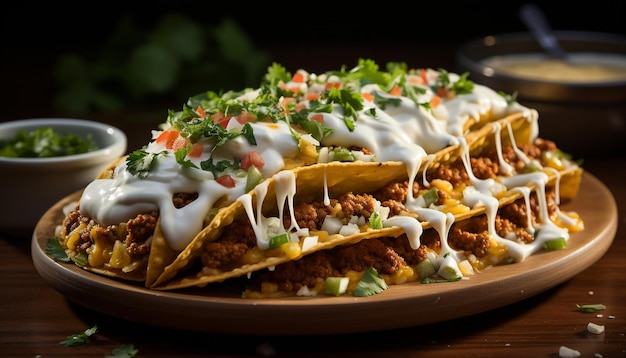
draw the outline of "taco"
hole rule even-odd
[[[348,71],[343,69],[318,75],[299,70],[293,75],[277,64],[272,65],[259,88],[217,93],[209,91],[190,98],[181,111],[170,111],[166,122],[153,132],[153,141],[122,158],[86,187],[76,207],[66,216],[59,231],[59,240],[76,263],[88,270],[119,278],[143,281],[146,287],[163,288],[168,282],[194,271],[206,246],[218,242],[233,222],[250,216],[245,209],[260,204],[259,213],[282,212],[284,204],[315,202],[325,188],[333,199],[350,191],[373,192],[383,185],[405,181],[412,187],[419,173],[465,156],[465,152],[485,145],[495,127],[508,129],[510,141],[526,143],[538,136],[537,112],[519,104],[512,98],[471,82],[466,76],[433,69],[410,70],[402,63],[389,63],[385,72],[370,60],[360,60],[356,67]],[[273,265],[271,256],[264,255],[261,263],[230,266],[226,272],[244,275]],[[331,239],[332,244],[319,243],[305,253],[330,249],[344,241]],[[284,248],[293,247],[296,251],[282,255],[286,261],[301,257],[302,252],[290,242]],[[274,236],[290,239],[298,229],[295,224]],[[269,197],[278,193],[284,200],[258,200],[265,188]],[[269,249],[269,240],[264,239],[259,249]],[[381,235],[397,230],[395,226],[377,233]],[[362,236],[349,234],[339,236],[357,240]],[[213,279],[226,279],[223,269]],[[205,284],[202,280],[190,284]]]
[[[255,189],[256,203],[252,205],[251,197],[231,207],[228,219],[223,220],[224,226],[203,237],[204,243],[190,246],[164,273],[153,288],[167,290],[198,286],[242,276],[248,278],[243,296],[258,298],[324,294],[328,278],[349,278],[346,291],[350,294],[370,266],[383,276],[387,284],[444,279],[455,280],[475,271],[498,264],[522,261],[548,243],[567,241],[570,232],[582,230],[584,225],[577,213],[562,213],[557,209],[561,199],[568,200],[576,196],[583,170],[561,153],[553,142],[537,138],[521,144],[501,136],[501,130],[489,128],[490,134],[477,136],[475,143],[462,145],[446,160],[428,162],[422,170],[423,179],[410,184],[402,163],[360,163],[356,164],[332,163],[315,172],[309,167],[294,171],[292,186],[282,181],[282,187],[298,188],[288,210],[267,204],[283,202],[284,198],[268,181],[269,190],[261,185]],[[272,243],[273,238],[262,234],[263,222],[284,223],[269,232],[281,234],[290,233],[291,239],[279,245]],[[526,119],[519,117],[494,123],[493,127],[505,126],[512,135],[512,124],[528,124]],[[423,267],[437,269],[426,274]],[[178,272],[178,277],[172,278],[172,272]]]

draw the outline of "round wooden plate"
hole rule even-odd
[[[253,335],[297,335],[350,333],[394,329],[437,322],[471,315],[514,303],[547,290],[573,277],[601,258],[610,247],[617,229],[617,206],[614,198],[606,186],[590,173],[584,173],[578,198],[562,206],[562,210],[579,212],[585,223],[585,230],[571,235],[567,248],[563,250],[536,253],[522,262],[493,268],[471,276],[469,280],[448,283],[428,284],[412,283],[394,286],[380,294],[368,297],[339,296],[297,297],[282,299],[244,299],[239,297],[239,288],[228,282],[212,286],[169,292],[149,290],[139,284],[120,281],[88,272],[72,264],[58,263],[45,253],[46,241],[54,236],[55,227],[63,220],[62,207],[80,198],[78,193],[68,196],[49,209],[39,221],[33,233],[32,256],[35,267],[44,280],[70,300],[102,313],[136,322],[169,328],[208,332]]]

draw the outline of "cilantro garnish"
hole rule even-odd
[[[387,105],[390,104],[394,106],[399,106],[401,102],[400,98],[390,97],[385,97],[381,96],[378,92],[374,92],[374,103],[379,106],[382,110],[385,110]]]
[[[328,100],[333,103],[339,104],[344,113],[344,121],[346,125],[351,132],[354,130],[354,121],[356,121],[358,117],[358,111],[363,109],[362,97],[359,93],[349,89],[341,89],[333,87],[328,94]]]
[[[233,169],[239,169],[240,163],[236,161],[221,160],[215,163],[212,157],[200,163],[202,170],[210,171],[215,178],[219,177],[224,171],[230,168]]]
[[[145,178],[153,168],[156,162],[155,161],[158,157],[167,155],[168,151],[162,151],[158,153],[150,153],[143,149],[139,149],[134,151],[130,153],[126,161],[127,163],[127,168],[130,173],[141,178]]]
[[[448,71],[440,68],[439,70],[439,76],[437,80],[434,85],[433,91],[436,91],[437,87],[442,87],[451,91],[458,95],[472,93],[474,87],[474,83],[468,80],[469,72],[466,72],[461,75],[457,81],[451,82]]]
[[[25,158],[39,158],[58,157],[86,153],[98,149],[90,133],[83,138],[73,133],[62,133],[49,127],[44,128],[39,128],[29,132],[25,130],[18,131],[13,138],[0,142],[0,157]]]
[[[47,239],[46,244],[45,253],[53,258],[55,261],[68,263],[72,260],[66,254],[65,250],[57,239]]]
[[[498,91],[497,93],[502,97],[503,97],[508,105],[510,105],[516,102],[517,96],[517,92],[515,92],[511,95],[512,94],[508,94],[502,91]]]
[[[94,327],[89,328],[83,332],[76,334],[69,335],[65,340],[58,343],[60,344],[69,347],[84,345],[90,343],[91,339],[90,339],[97,331],[97,325],[92,326]]]
[[[94,327],[89,328],[83,332],[67,336],[66,339],[58,343],[66,347],[71,347],[82,346],[91,343],[91,339],[98,331],[97,325],[92,326]],[[123,345],[112,350],[112,354],[103,356],[106,358],[131,358],[136,357],[140,350],[136,349],[132,344],[130,345]]]
[[[120,347],[113,349],[111,355],[105,355],[105,358],[131,358],[136,357],[139,352],[138,348],[137,350],[132,344],[130,345],[124,345]]]
[[[363,275],[361,279],[358,283],[352,294],[354,296],[360,297],[364,297],[374,295],[380,293],[388,288],[388,286],[384,279],[378,276],[378,272],[375,268],[370,266],[366,270]]]

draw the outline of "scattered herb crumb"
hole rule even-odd
[[[58,343],[67,347],[71,347],[82,346],[91,343],[91,337],[97,333],[98,331],[97,325],[92,326],[94,327],[89,328],[83,332],[67,336],[67,338]],[[123,345],[119,347],[112,350],[112,354],[103,356],[106,358],[131,358],[136,357],[139,351],[132,345]]]
[[[132,344],[130,345],[124,345],[120,347],[113,349],[112,354],[110,355],[105,355],[105,358],[131,358],[136,357],[139,351]]]

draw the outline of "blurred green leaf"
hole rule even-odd
[[[125,78],[127,82],[127,87],[131,93],[136,97],[140,97],[150,93],[162,93],[168,90],[175,84],[178,73],[179,63],[173,55],[169,52],[164,47],[152,44],[148,44],[139,47],[133,51],[126,68]]]
[[[212,22],[210,27],[196,22],[187,16],[176,14],[163,15],[152,30],[139,27],[130,16],[122,16],[105,41],[100,44],[92,44],[80,54],[66,54],[60,57],[55,68],[55,79],[60,88],[54,102],[59,110],[74,115],[83,114],[92,110],[118,111],[130,107],[141,107],[166,98],[186,98],[207,90],[238,89],[252,86],[259,82],[270,62],[268,54],[255,48],[250,38],[235,21],[227,17],[218,23]]]
[[[150,43],[157,44],[165,48],[173,55],[188,62],[194,62],[199,61],[205,47],[202,29],[199,25],[191,21],[187,18],[177,14],[171,14],[162,19],[155,30],[150,36]]]

